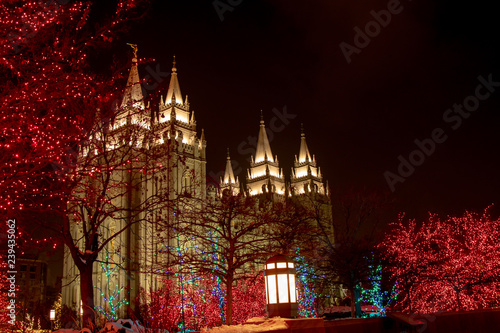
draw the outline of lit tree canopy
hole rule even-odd
[[[419,226],[414,220],[405,222],[402,216],[379,246],[390,263],[389,269],[394,280],[398,282],[402,293],[401,307],[404,311],[426,313],[447,310],[470,310],[489,307],[498,303],[500,280],[500,224],[498,219],[492,219],[487,210],[482,214],[467,212],[461,217],[450,217],[443,219],[436,215],[430,215],[428,219]]]
[[[99,8],[99,1],[71,1],[67,0],[31,1],[6,0],[0,3],[0,108],[0,167],[2,171],[0,175],[0,211],[11,216],[20,210],[32,210],[51,209],[58,205],[65,205],[66,198],[51,196],[50,186],[60,181],[59,173],[75,163],[75,147],[86,135],[94,119],[95,109],[100,108],[105,114],[117,96],[116,90],[122,86],[115,85],[113,74],[97,75],[91,60],[114,42],[126,26],[125,22],[140,16],[140,5],[144,0],[118,0],[114,8]]]
[[[92,263],[109,239],[99,242],[96,237],[103,234],[101,228],[106,217],[119,215],[113,202],[124,196],[126,191],[111,175],[119,168],[130,170],[132,164],[137,165],[134,160],[125,159],[120,165],[120,154],[110,153],[100,148],[97,138],[105,133],[106,119],[112,119],[115,111],[113,106],[120,98],[121,85],[116,83],[123,74],[119,67],[110,61],[102,65],[104,51],[113,45],[132,20],[141,18],[146,0],[119,0],[112,3],[92,0],[74,1],[67,0],[31,1],[5,0],[0,3],[0,120],[0,192],[0,212],[11,217],[19,216],[21,211],[36,212],[39,221],[41,216],[56,216],[60,223],[46,223],[42,226],[57,231],[69,249],[76,264],[82,273],[82,286],[85,285],[84,300],[84,322],[88,324],[93,319],[92,284]],[[78,226],[82,229],[81,238],[74,238],[71,229]],[[97,110],[101,110],[101,116],[96,118]],[[91,189],[84,197],[81,192]],[[107,69],[98,68],[98,63]]]

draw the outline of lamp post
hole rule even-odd
[[[297,317],[298,308],[296,287],[295,282],[296,281],[295,276],[296,273],[293,261],[282,255],[277,255],[270,258],[266,261],[264,273],[265,279],[267,312],[269,317],[279,316],[286,318],[292,318]]]
[[[49,313],[49,317],[51,324],[51,332],[53,329],[53,323],[55,320],[55,310],[53,309],[51,309]]]

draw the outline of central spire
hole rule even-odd
[[[132,47],[133,51],[132,65],[130,71],[123,97],[121,105],[122,109],[124,107],[131,106],[143,110],[145,107],[143,94],[137,66],[137,45],[128,43],[128,45]]]
[[[310,153],[307,145],[304,131],[303,124],[301,124],[301,138],[299,154],[299,161],[300,163],[312,161]]]
[[[175,55],[174,54],[173,60],[173,64],[170,82],[166,97],[165,104],[171,104],[173,99],[175,101],[174,102],[178,104],[183,105],[183,101],[177,74]]]
[[[234,175],[234,174],[229,153],[229,149],[228,147],[226,163],[226,167],[223,181],[225,185],[226,184],[235,184],[237,181]]]
[[[267,134],[263,118],[262,109],[261,112],[260,129],[259,133],[256,152],[255,159],[255,164],[263,161],[267,161],[274,162],[274,161]]]

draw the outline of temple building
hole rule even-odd
[[[163,170],[152,169],[142,172],[116,173],[116,181],[139,184],[116,205],[123,205],[125,212],[141,205],[151,194],[168,196],[169,199],[176,199],[179,195],[204,200],[218,197],[207,186],[206,159],[206,142],[203,130],[198,131],[194,113],[186,96],[182,95],[178,77],[175,56],[167,94],[161,96],[158,108],[153,110],[145,104],[141,87],[136,54],[134,54],[128,80],[117,112],[106,131],[105,143],[110,151],[119,149],[124,140],[129,140],[129,146],[136,146],[147,152],[163,149],[169,153]],[[140,289],[156,290],[161,284],[154,272],[155,255],[162,250],[155,224],[134,223],[135,220],[167,220],[176,217],[170,208],[141,212],[135,216],[119,216],[107,219],[104,224],[103,239],[130,224],[130,228],[111,241],[102,252],[94,267],[95,307],[106,308],[106,301],[122,290],[132,308]],[[234,195],[262,196],[272,200],[281,200],[306,193],[314,193],[328,197],[328,193],[314,155],[310,153],[304,132],[300,134],[300,147],[288,182],[276,155],[273,155],[263,119],[261,115],[256,153],[252,157],[244,184],[235,176],[228,150],[224,175],[220,180],[216,193],[227,191]],[[78,271],[67,249],[65,254],[62,296],[64,305],[77,310],[81,303]],[[134,137],[124,139],[122,133],[134,129]],[[75,228],[72,232],[77,240],[79,230]],[[138,160],[149,158],[139,156]],[[144,265],[138,270],[139,264]],[[87,151],[82,154],[92,153]]]

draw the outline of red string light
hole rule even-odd
[[[399,284],[403,296],[398,304],[404,311],[425,313],[454,310],[469,310],[498,306],[500,291],[500,220],[491,218],[487,210],[481,215],[469,212],[460,217],[450,217],[443,219],[433,214],[419,227],[415,221],[404,223],[402,217],[380,246],[392,264],[389,270],[392,276]]]

